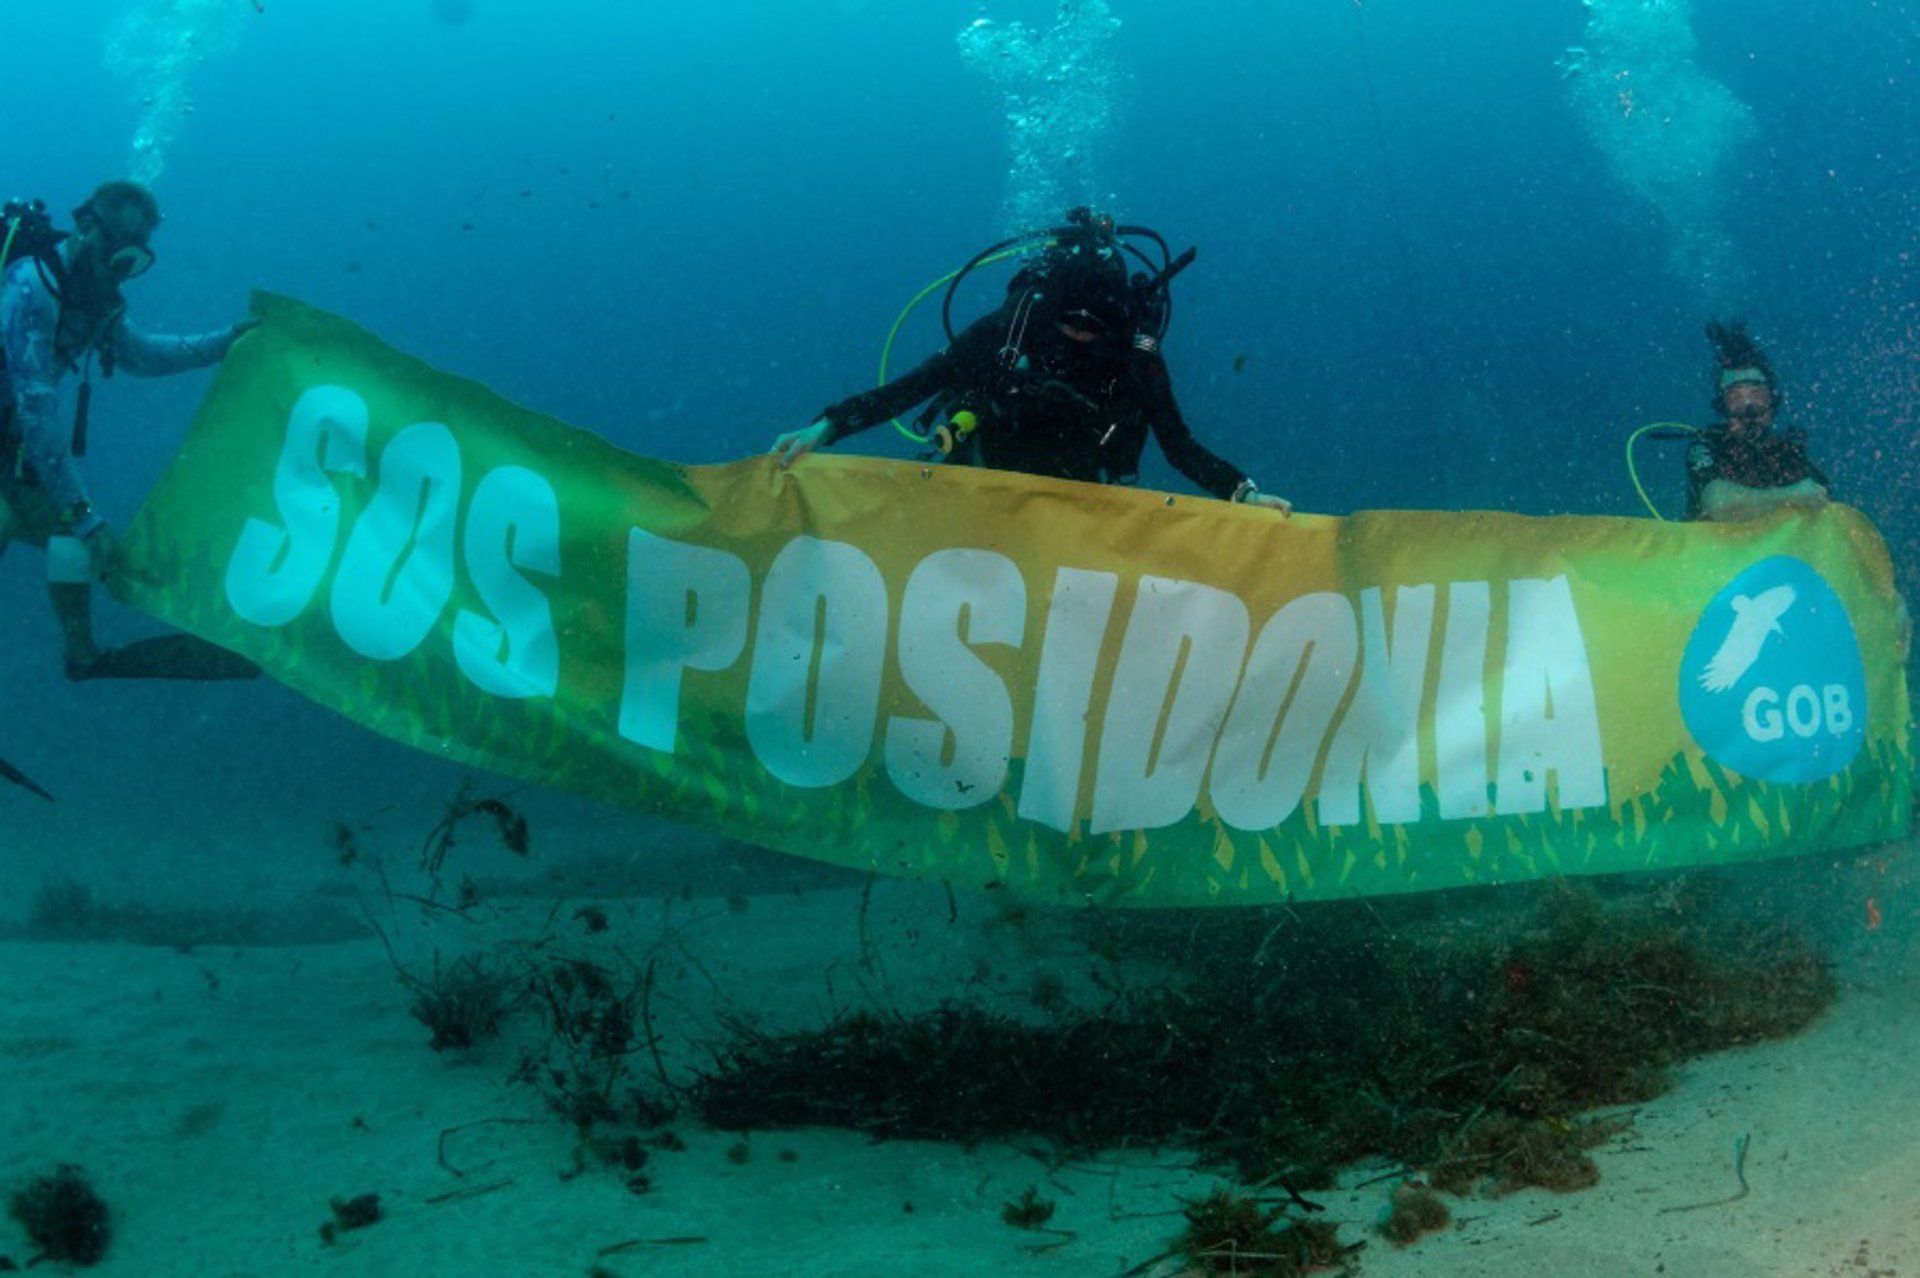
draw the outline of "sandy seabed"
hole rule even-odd
[[[574,1140],[531,1089],[510,1084],[515,1035],[468,1053],[431,1053],[382,945],[369,939],[328,945],[187,949],[10,941],[0,945],[7,999],[0,1006],[0,1172],[11,1183],[65,1161],[85,1167],[114,1212],[115,1239],[98,1275],[587,1275],[596,1265],[615,1275],[1120,1275],[1166,1252],[1181,1228],[1180,1203],[1224,1182],[1177,1151],[1119,1153],[1051,1168],[1029,1148],[870,1141],[839,1130],[754,1133],[745,1137],[676,1122],[687,1149],[653,1154],[651,1191],[635,1196],[609,1168],[569,1178]],[[1596,1156],[1602,1182],[1590,1191],[1451,1199],[1453,1226],[1401,1250],[1371,1232],[1387,1197],[1384,1184],[1313,1194],[1350,1239],[1370,1239],[1356,1262],[1363,1275],[1800,1275],[1892,1278],[1920,1274],[1920,960],[1910,921],[1889,906],[1886,925],[1839,932],[1840,1000],[1802,1037],[1696,1060]],[[938,888],[881,883],[861,924],[859,886],[804,887],[736,899],[661,897],[607,901],[615,943],[665,956],[658,1025],[679,1067],[699,1062],[717,1001],[770,1027],[807,1025],[862,999],[928,1006],[986,960],[1004,972],[1037,962],[1031,940],[964,898],[956,925]],[[323,1244],[330,1199],[378,1192],[386,1219]],[[400,961],[423,969],[462,939],[411,921],[393,929]],[[1030,1186],[1058,1204],[1048,1235],[1003,1224],[1000,1207]],[[531,934],[552,903],[521,897],[490,908],[491,935]],[[32,1250],[16,1225],[0,1221],[0,1253],[24,1263]],[[1672,1211],[1736,1195],[1735,1149],[1745,1137],[1747,1195],[1719,1205]]]

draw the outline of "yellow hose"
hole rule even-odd
[[[1692,434],[1699,434],[1699,429],[1687,423],[1677,422],[1657,422],[1642,426],[1629,436],[1625,446],[1627,470],[1635,491],[1653,518],[1662,522],[1669,522],[1652,501],[1639,476],[1635,459],[1634,447],[1641,437],[1652,431],[1660,429],[1677,429]]]

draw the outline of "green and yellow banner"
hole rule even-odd
[[[787,473],[760,459],[696,468],[642,458],[403,355],[345,321],[280,298],[260,298],[264,323],[228,359],[186,443],[126,538],[121,593],[159,618],[254,658],[274,677],[379,733],[492,771],[601,797],[779,850],[866,870],[1118,905],[1256,904],[1740,861],[1889,840],[1906,832],[1911,802],[1908,708],[1889,559],[1871,525],[1849,508],[1732,527],[1474,513],[1381,512],[1288,518],[1207,499],[844,456],[812,456]]]

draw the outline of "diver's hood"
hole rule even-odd
[[[1036,310],[1051,320],[1071,322],[1074,317],[1111,332],[1131,328],[1133,320],[1133,292],[1126,266],[1117,250],[1081,246],[1070,249],[1052,249],[1038,262],[1017,274],[1008,291],[1016,296],[1030,289],[1035,295]]]
[[[1130,333],[1155,339],[1163,337],[1173,317],[1169,282],[1194,261],[1198,251],[1192,247],[1176,257],[1160,234],[1145,226],[1117,224],[1082,207],[1069,211],[1066,225],[1020,235],[986,247],[949,276],[941,308],[942,326],[950,343],[957,338],[952,305],[961,285],[978,266],[1045,244],[1044,252],[1017,272],[1008,286],[1007,304],[1031,305],[1041,317],[1068,320],[1079,309],[1083,325],[1119,335]],[[1131,254],[1147,271],[1130,275],[1126,257]],[[1134,240],[1143,240],[1159,251],[1156,262]]]

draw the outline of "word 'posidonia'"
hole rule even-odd
[[[1423,780],[1431,778],[1442,820],[1543,812],[1552,793],[1561,809],[1604,806],[1607,788],[1592,674],[1566,577],[1505,581],[1503,656],[1491,672],[1496,589],[1484,580],[1398,586],[1394,591],[1314,592],[1290,599],[1258,624],[1239,595],[1199,582],[1059,567],[1039,600],[1015,561],[995,551],[960,546],[928,553],[909,572],[896,609],[881,568],[856,544],[801,535],[785,543],[759,578],[740,554],[627,529],[623,683],[615,718],[620,737],[653,752],[679,749],[687,676],[745,670],[744,703],[733,707],[753,756],[772,777],[801,789],[840,785],[875,764],[903,796],[933,810],[963,810],[997,799],[1019,757],[1018,815],[1054,829],[1100,833],[1175,825],[1203,801],[1230,827],[1266,830],[1290,818],[1311,795],[1322,825],[1419,821]],[[447,425],[419,422],[396,433],[381,453],[371,496],[345,529],[337,478],[368,479],[368,406],[352,390],[324,386],[304,394],[291,415],[273,483],[279,522],[248,519],[228,564],[225,596],[237,615],[256,626],[280,627],[305,614],[324,592],[333,632],[358,655],[386,662],[413,655],[443,621],[462,571],[478,608],[455,608],[450,632],[457,669],[480,691],[506,698],[552,698],[560,691],[560,638],[542,585],[561,576],[561,503],[551,483],[525,466],[498,466],[475,483],[462,511],[461,449]],[[992,650],[1037,651],[1037,662],[989,661]],[[1030,686],[1015,689],[997,666],[1033,671]],[[890,673],[912,695],[887,703]],[[614,635],[568,637],[614,646]]]

